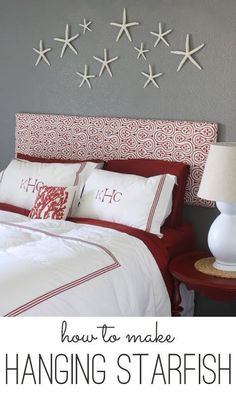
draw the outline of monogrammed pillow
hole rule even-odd
[[[48,186],[40,187],[38,194],[33,207],[29,214],[29,217],[35,219],[51,219],[58,220],[65,219],[68,215],[74,196],[76,187],[62,187]]]
[[[77,186],[76,196],[74,200],[74,205],[78,205],[82,189],[85,181],[93,169],[99,165],[91,162],[87,162],[72,164],[28,162],[30,161],[19,160],[13,159],[4,172],[0,186],[0,202],[10,204],[22,208],[31,210],[33,206],[40,187],[45,185],[54,186],[62,186],[66,187],[73,186]]]
[[[84,217],[110,221],[127,225],[160,235],[160,227],[171,212],[172,200],[172,191],[176,181],[176,177],[168,174],[147,178],[140,176],[110,172],[103,170],[94,170],[86,182],[80,203],[77,210],[74,214],[75,217]]]

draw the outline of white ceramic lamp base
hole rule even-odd
[[[215,258],[213,266],[217,269],[225,271],[236,271],[236,203],[229,203],[217,202],[216,205],[220,211],[220,215],[216,218],[211,227],[209,231],[208,238],[208,245],[210,250]]]

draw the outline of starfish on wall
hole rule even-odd
[[[159,23],[159,30],[158,34],[157,32],[151,32],[149,33],[157,37],[157,39],[154,45],[155,48],[159,43],[161,41],[168,46],[169,46],[169,44],[165,38],[165,36],[166,36],[172,32],[172,29],[170,29],[164,32],[162,32],[162,25],[163,24]]]
[[[69,24],[66,24],[65,33],[65,37],[64,39],[60,38],[54,38],[54,40],[60,42],[64,43],[64,45],[63,45],[60,57],[62,58],[67,47],[68,47],[76,54],[78,54],[77,50],[75,49],[71,43],[73,41],[79,37],[79,34],[74,35],[73,37],[69,37]]]
[[[155,80],[157,78],[163,75],[163,73],[159,73],[154,75],[153,73],[151,64],[149,64],[149,74],[144,72],[140,72],[146,77],[147,77],[147,80],[145,84],[144,83],[144,88],[146,88],[149,83],[151,83],[157,88],[159,88],[159,86]]]
[[[89,27],[92,23],[92,21],[88,21],[88,23],[84,17],[83,22],[84,20],[83,24],[79,24],[82,28],[83,26],[83,35],[85,34],[87,30],[91,32],[92,31],[90,27]]]
[[[183,66],[187,60],[190,60],[197,68],[201,70],[202,68],[196,61],[192,56],[195,53],[205,46],[205,44],[204,43],[195,48],[191,50],[190,51],[189,34],[187,34],[186,38],[185,47],[185,51],[171,51],[171,53],[184,56],[180,63],[178,67],[177,72],[180,71]]]
[[[81,83],[79,87],[82,87],[85,82],[88,84],[89,88],[92,88],[89,79],[96,77],[95,75],[89,75],[88,72],[88,68],[87,64],[85,64],[84,69],[84,73],[76,72],[76,74],[78,74],[81,78],[82,76],[82,80]]]
[[[47,52],[51,51],[51,48],[44,49],[43,46],[43,42],[44,41],[40,40],[39,45],[39,49],[33,48],[34,51],[39,55],[37,60],[35,64],[36,67],[38,64],[42,59],[50,66],[50,62],[48,60],[45,55]]]
[[[110,25],[115,26],[120,28],[120,30],[117,36],[116,41],[116,42],[119,41],[119,40],[124,32],[131,43],[132,39],[130,33],[128,29],[129,28],[131,27],[139,24],[139,22],[133,22],[127,23],[127,17],[126,8],[124,8],[123,11],[123,18],[122,23],[111,22]]]
[[[137,52],[138,52],[137,59],[141,58],[139,57],[142,56],[146,61],[146,55],[144,54],[148,52],[151,50],[146,49],[145,51],[143,42],[141,42],[140,47],[141,48],[135,47],[134,47]]]
[[[99,77],[100,77],[105,69],[106,69],[110,76],[112,77],[112,73],[109,65],[112,61],[113,62],[119,58],[120,57],[115,57],[111,59],[108,59],[107,50],[105,47],[104,52],[104,59],[93,56],[93,58],[97,60],[98,62],[102,63],[102,66],[99,73]]]

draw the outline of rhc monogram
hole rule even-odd
[[[33,179],[30,177],[27,179],[23,179],[21,180],[20,189],[24,189],[27,193],[30,189],[32,193],[35,193],[36,190],[38,192],[40,187],[41,187],[45,184],[41,181],[38,181],[38,179]]]
[[[122,196],[122,193],[114,189],[112,190],[108,188],[106,188],[102,190],[98,190],[96,195],[96,199],[98,199],[102,202],[104,202],[106,199],[106,202],[110,203],[110,204],[115,202],[116,203],[120,201]]]

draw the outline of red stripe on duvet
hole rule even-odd
[[[66,284],[50,291],[26,303],[4,315],[6,317],[13,317],[17,316],[43,302],[49,299],[70,289],[78,286],[95,278],[113,270],[120,267],[120,263],[114,263],[110,265],[109,265],[91,273],[73,281]]]
[[[8,226],[27,230],[36,232],[41,233],[48,236],[57,238],[67,240],[85,243],[86,244],[98,247],[111,257],[117,264],[118,262],[118,261],[112,252],[111,252],[105,247],[97,243],[89,241],[87,241],[83,239],[75,237],[71,237],[63,235],[59,235],[33,227],[27,226],[25,226],[21,224],[14,223],[2,221],[0,221],[0,224]]]
[[[163,175],[160,180],[158,184],[158,186],[155,195],[150,211],[148,218],[146,229],[145,231],[150,232],[154,216],[155,212],[156,209],[159,201],[166,177],[166,175]]]

